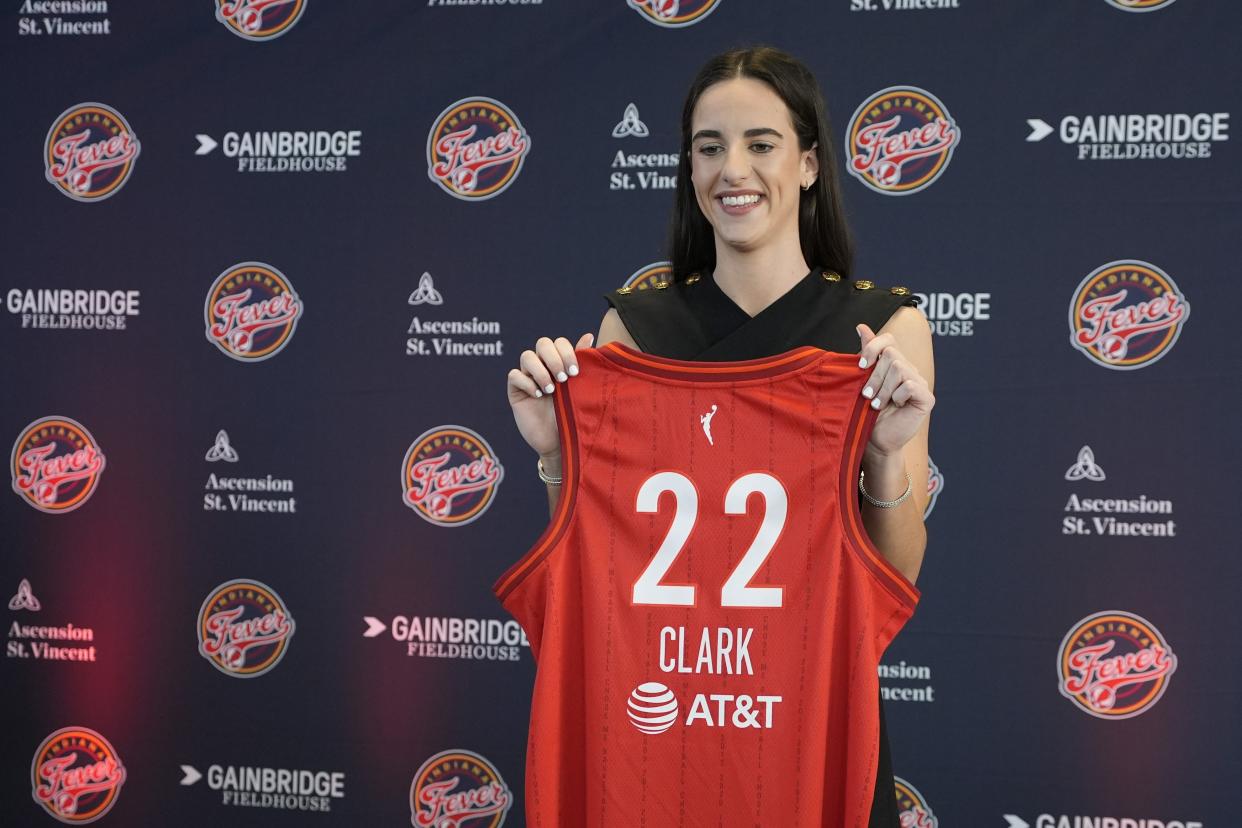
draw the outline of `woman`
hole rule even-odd
[[[878,289],[868,281],[849,281],[852,250],[840,203],[831,129],[815,80],[803,64],[779,50],[760,47],[727,52],[708,61],[692,84],[683,112],[681,153],[672,229],[673,282],[647,291],[613,291],[596,340],[600,346],[612,341],[650,354],[697,362],[751,360],[809,345],[840,353],[860,352],[859,369],[874,368],[861,393],[878,413],[858,471],[862,520],[869,537],[888,563],[913,584],[918,576],[926,541],[922,517],[926,502],[928,416],[934,404],[931,337],[927,322],[906,288]],[[554,514],[560,497],[561,460],[558,428],[552,400],[559,386],[580,373],[576,350],[590,347],[595,340],[589,332],[577,340],[541,338],[508,375],[507,392],[520,433],[537,453]],[[880,750],[869,824],[889,828],[897,824],[892,781],[881,717]]]

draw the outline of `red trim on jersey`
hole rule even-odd
[[[809,368],[822,357],[837,357],[848,361],[855,359],[847,355],[836,354],[811,346],[806,346],[770,357],[752,360],[718,362],[707,364],[688,364],[684,361],[644,353],[614,341],[601,346],[597,351],[603,356],[618,364],[640,373],[670,379],[687,379],[693,377],[693,381],[699,383],[706,381],[736,382],[741,380],[769,378]]]
[[[878,413],[870,407],[870,400],[860,396],[851,414],[846,431],[846,440],[843,452],[842,476],[839,487],[840,507],[845,534],[866,566],[895,598],[912,610],[922,594],[896,567],[891,564],[875,546],[866,532],[859,509],[857,489],[858,483],[857,476],[871,428]]]
[[[567,528],[576,496],[578,470],[578,440],[574,414],[569,398],[569,383],[560,384],[553,398],[554,406],[559,426],[559,436],[562,455],[562,491],[554,514],[548,526],[532,548],[499,577],[492,588],[494,593],[502,603],[512,591],[550,552]]]

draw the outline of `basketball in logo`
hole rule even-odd
[[[504,471],[495,453],[484,439],[471,429],[455,425],[444,425],[426,431],[413,442],[406,453],[402,466],[403,503],[429,522],[442,526],[461,526],[476,520],[489,508],[494,499]]]
[[[410,788],[411,823],[417,828],[500,828],[515,798],[493,763],[473,751],[457,749],[440,752],[428,759],[416,772]]]
[[[30,505],[46,513],[59,514],[75,510],[91,497],[98,484],[99,477],[105,466],[105,457],[92,435],[79,423],[67,417],[48,416],[29,424],[14,443],[11,458],[12,489]]]
[[[305,9],[306,0],[216,0],[216,19],[223,24],[234,34],[245,39],[255,41],[267,41],[279,37],[289,31],[300,19]]]
[[[659,26],[671,28],[681,28],[700,22],[719,6],[721,0],[626,0],[627,5],[636,11],[647,21]]]
[[[501,102],[485,97],[473,97],[460,100],[452,104],[439,115],[428,135],[427,156],[429,177],[445,192],[457,198],[469,201],[479,201],[489,199],[503,192],[517,177],[531,146],[531,139],[513,112]]]
[[[1088,274],[1078,285],[1071,300],[1069,318],[1072,345],[1096,364],[1116,370],[1134,370],[1152,364],[1168,353],[1176,342],[1190,311],[1187,301],[1170,276],[1155,265],[1137,260],[1119,260],[1104,265]]]
[[[64,195],[80,202],[97,202],[113,196],[129,179],[140,151],[140,143],[125,118],[111,106],[91,102],[78,104],[64,111],[51,125],[45,143],[45,171],[47,180]]]
[[[221,584],[210,593],[201,607],[197,627],[199,653],[221,672],[236,678],[252,678],[270,671],[283,658],[296,626],[281,597],[268,586],[256,580],[236,579]]]
[[[95,730],[74,726],[59,729],[46,738],[36,751],[31,766],[33,797],[54,819],[67,824],[86,824],[98,820],[110,811],[115,804],[127,774],[125,768],[111,743]]]
[[[845,152],[848,172],[872,190],[887,195],[899,196],[912,194],[926,188],[944,173],[961,138],[960,129],[944,105],[931,93],[913,86],[895,86],[881,90],[862,103],[851,117],[846,135]]]
[[[1168,7],[1175,0],[1106,0],[1110,5],[1128,12],[1149,12]]]
[[[647,265],[631,274],[626,280],[622,289],[623,292],[640,291],[655,289],[665,289],[672,281],[672,264],[668,261],[659,261]]]
[[[272,265],[250,261],[232,266],[219,275],[211,287],[204,305],[207,339],[229,357],[244,362],[256,362],[268,359],[281,351],[292,337],[303,309],[302,303],[286,277]]]
[[[1162,635],[1150,622],[1136,614],[1122,611],[1103,611],[1086,617],[1073,626],[1061,642],[1057,663],[1060,692],[1084,712],[1102,719],[1123,719],[1135,717],[1147,711],[1161,698],[1177,665],[1177,659]]]
[[[904,828],[938,828],[938,820],[932,811],[924,796],[910,783],[894,775],[894,782],[900,825]]]

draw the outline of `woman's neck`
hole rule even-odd
[[[729,298],[751,317],[755,316],[804,278],[810,268],[797,245],[767,246],[763,250],[741,251],[718,242],[716,266],[713,275],[715,282]]]

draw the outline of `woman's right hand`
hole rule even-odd
[[[519,432],[529,445],[546,461],[559,460],[559,433],[551,397],[557,385],[578,374],[578,365],[574,350],[590,347],[594,340],[594,333],[585,333],[574,346],[564,336],[554,340],[545,336],[538,339],[533,350],[526,350],[520,355],[519,368],[510,369],[507,379],[507,394]],[[552,462],[545,462],[545,469],[553,473]]]

